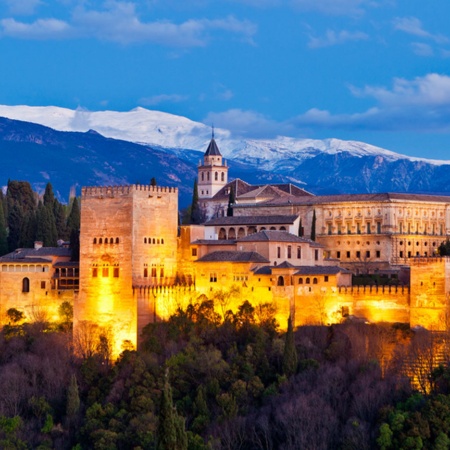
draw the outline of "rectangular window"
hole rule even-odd
[[[357,234],[361,234],[361,230],[360,223],[357,223]]]
[[[401,221],[399,225],[399,231],[401,235],[403,232],[403,224]]]
[[[160,268],[160,278],[164,278],[164,268]]]
[[[102,277],[108,277],[109,275],[109,268],[106,267],[102,269]]]
[[[297,259],[301,259],[301,247],[299,247],[301,246],[297,247]]]
[[[281,247],[277,247],[277,258],[281,258]]]
[[[356,258],[360,258],[361,256],[361,255],[360,251],[356,251]]]
[[[156,267],[152,267],[151,272],[151,274],[152,278],[156,278],[157,274]]]
[[[197,248],[192,248],[192,256],[197,256]]]
[[[350,251],[347,251],[346,254],[347,258],[350,259],[351,255]]]
[[[342,224],[338,224],[337,227],[337,231],[338,235],[341,235],[342,234],[341,225]]]
[[[371,226],[370,222],[367,222],[367,234],[371,234]]]
[[[403,251],[400,251],[399,253],[399,257],[402,258],[403,258]]]
[[[97,277],[98,275],[98,270],[97,268],[93,268],[92,271],[92,275],[93,277]]]
[[[118,278],[119,276],[119,269],[118,267],[114,267],[113,272],[113,274],[114,278]]]
[[[381,234],[381,222],[377,222],[377,234]]]
[[[290,246],[288,246],[287,251],[287,258],[290,259],[291,259],[292,255],[292,247]]]
[[[336,253],[336,258],[340,259],[341,255],[341,253],[342,252],[338,251]]]
[[[217,273],[210,273],[210,282],[217,282]]]
[[[351,234],[351,225],[349,224],[347,224],[347,234]]]
[[[316,249],[314,252],[315,252],[315,261],[318,261],[319,257],[319,250]]]
[[[328,282],[329,280],[329,278],[326,274],[324,277],[324,282]]]
[[[330,224],[332,223],[328,224],[328,235],[331,235],[332,233],[332,224]]]
[[[381,257],[381,253],[378,249],[376,252],[376,257],[379,258]]]
[[[370,258],[370,251],[366,251],[366,258]]]
[[[45,289],[46,287],[46,282],[45,281],[41,281],[41,289]]]

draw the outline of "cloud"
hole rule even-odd
[[[438,34],[433,34],[429,32],[424,29],[422,23],[418,18],[414,17],[403,17],[394,19],[393,24],[395,29],[406,33],[412,35],[425,38],[430,39],[438,43],[445,43],[450,42],[448,38],[442,35]]]
[[[65,22],[54,18],[44,19],[39,19],[31,23],[19,22],[12,18],[4,19],[0,21],[1,30],[4,35],[20,38],[29,39],[76,38],[96,38],[101,40],[127,44],[138,42],[146,42],[174,47],[185,47],[205,46],[209,40],[211,33],[221,31],[235,34],[247,43],[253,43],[253,37],[257,30],[256,25],[248,20],[239,20],[232,16],[216,19],[192,19],[178,24],[164,20],[149,22],[143,22],[138,16],[136,10],[136,4],[116,1],[108,1],[103,4],[103,10],[86,9],[83,5],[77,6],[72,12],[71,22]]]
[[[10,13],[14,15],[29,15],[34,14],[38,6],[42,4],[42,0],[5,0],[8,7]]]
[[[291,125],[287,124],[279,123],[268,118],[262,114],[254,111],[235,109],[231,109],[226,111],[217,113],[211,112],[206,116],[202,122],[206,124],[214,124],[221,128],[225,128],[230,130],[234,137],[247,137],[258,138],[271,137],[283,134],[289,134],[291,130]]]
[[[10,18],[0,20],[1,32],[2,35],[10,37],[28,39],[51,39],[66,38],[73,34],[74,31],[70,25],[63,21],[55,19],[39,19],[31,23],[27,23],[19,22],[11,18]]]
[[[313,1],[309,0],[291,0],[291,4],[300,10],[311,11],[315,11],[329,15],[362,15],[364,12],[364,7],[368,6],[372,6],[376,4],[376,2],[369,0],[317,0]]]
[[[375,106],[361,113],[334,115],[328,111],[317,109],[312,109],[290,121],[294,125],[298,127],[311,127],[335,129],[397,130],[434,131],[450,132],[450,76],[432,73],[425,76],[409,80],[399,78],[395,79],[391,88],[367,86],[362,89],[351,87],[351,91],[355,96],[372,98],[377,102]]]
[[[423,56],[427,57],[435,55],[434,54],[433,48],[429,45],[424,43],[412,43],[411,45],[415,54],[419,56]]]
[[[349,41],[357,41],[364,40],[368,39],[368,34],[361,32],[350,32],[346,30],[342,30],[338,32],[331,30],[327,30],[325,36],[321,37],[315,37],[311,36],[307,45],[311,48],[317,48],[337,45],[342,44]]]
[[[139,103],[148,106],[155,106],[164,103],[177,103],[185,101],[189,98],[188,96],[175,94],[162,94],[153,96],[150,97],[146,97],[139,100]]]

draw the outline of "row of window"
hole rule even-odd
[[[30,292],[30,281],[28,277],[26,277],[22,279],[22,291],[23,293],[27,293]],[[41,289],[46,289],[46,281],[41,281]]]
[[[92,267],[92,277],[95,278],[99,277],[101,273],[101,277],[105,278],[109,278],[110,272],[109,267],[105,267],[101,268],[94,267],[93,269]],[[119,267],[113,267],[112,274],[114,278],[118,278],[119,276]]]
[[[344,230],[342,224],[338,223],[336,226],[338,235],[344,234]],[[367,234],[372,234],[372,227],[370,222],[367,222],[365,230],[366,235]],[[333,232],[333,227],[332,223],[328,223],[327,230],[327,234],[332,236]],[[351,224],[347,224],[345,231],[345,234],[353,234]],[[381,234],[381,222],[376,222],[376,234]],[[357,223],[356,226],[356,234],[361,234],[362,232],[361,227],[361,223]]]
[[[214,180],[217,181],[219,180],[219,175],[217,171],[214,174]],[[222,172],[220,177],[222,182],[226,181],[225,180],[225,174],[226,173]],[[202,172],[201,175],[201,181],[205,181],[205,172]],[[206,181],[210,181],[208,180],[210,179],[209,172],[206,172]]]
[[[372,254],[370,250],[365,251],[365,253],[360,251],[356,251],[354,255],[357,259],[361,259],[361,255],[364,255],[366,259],[371,258]],[[337,259],[341,259],[341,255],[345,253],[347,259],[350,259],[352,256],[351,251],[341,252],[342,251],[337,251],[336,253],[336,257]],[[376,258],[380,258],[382,253],[378,250],[375,251],[375,256]]]
[[[298,279],[298,283],[299,285],[306,284],[311,284],[311,280],[313,284],[318,284],[318,278],[313,276],[312,280],[310,277],[302,278],[304,277],[299,277]],[[277,285],[279,286],[283,286],[285,285],[285,281],[283,276],[279,276],[277,280]],[[329,279],[329,275],[325,275],[323,281],[328,283]]]
[[[152,266],[150,274],[151,278],[157,278],[158,276],[157,268]],[[149,276],[149,270],[148,268],[144,268],[144,275],[143,273],[144,278],[148,278]],[[159,276],[160,278],[164,278],[164,269],[162,266],[159,271]]]
[[[103,237],[98,238],[94,237],[93,240],[93,244],[119,244],[119,239],[118,237],[114,238],[101,238]]]
[[[164,244],[164,239],[162,238],[150,238],[144,237],[144,244]]]
[[[351,235],[352,234],[362,234],[361,223],[356,223],[356,233],[353,228],[353,227],[349,222],[344,229],[342,224],[338,223],[336,226],[336,234],[340,235],[345,234]],[[415,230],[412,229],[411,223],[408,223],[406,229],[401,221],[399,224],[399,234],[419,234],[420,232],[419,228],[419,224],[417,224]],[[437,235],[435,224],[432,224],[431,228],[424,225],[422,234]],[[366,222],[365,234],[372,234],[373,227],[370,222]],[[333,224],[328,222],[327,227],[327,234],[332,236],[333,232]],[[381,222],[376,222],[376,234],[382,234]],[[439,235],[444,235],[444,225],[439,223]]]
[[[263,226],[258,229],[254,226],[249,226],[246,231],[245,227],[240,227],[236,234],[236,229],[233,227],[229,227],[228,231],[224,228],[220,228],[218,235],[218,240],[225,240],[229,239],[230,240],[238,238],[241,238],[246,236],[257,232],[266,230],[267,228]],[[270,229],[268,227],[267,229],[273,231],[287,231],[285,226],[281,226],[278,228],[274,226],[271,226]]]

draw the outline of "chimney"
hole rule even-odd
[[[43,242],[41,241],[35,241],[34,244],[34,249],[38,250],[39,249],[43,247]]]

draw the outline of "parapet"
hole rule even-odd
[[[154,186],[150,185],[132,184],[134,185],[105,186],[83,187],[82,190],[82,198],[112,198],[118,196],[127,196],[131,195],[135,192],[147,192],[150,194],[159,195],[172,193],[177,195],[178,191],[178,188],[172,187]]]

